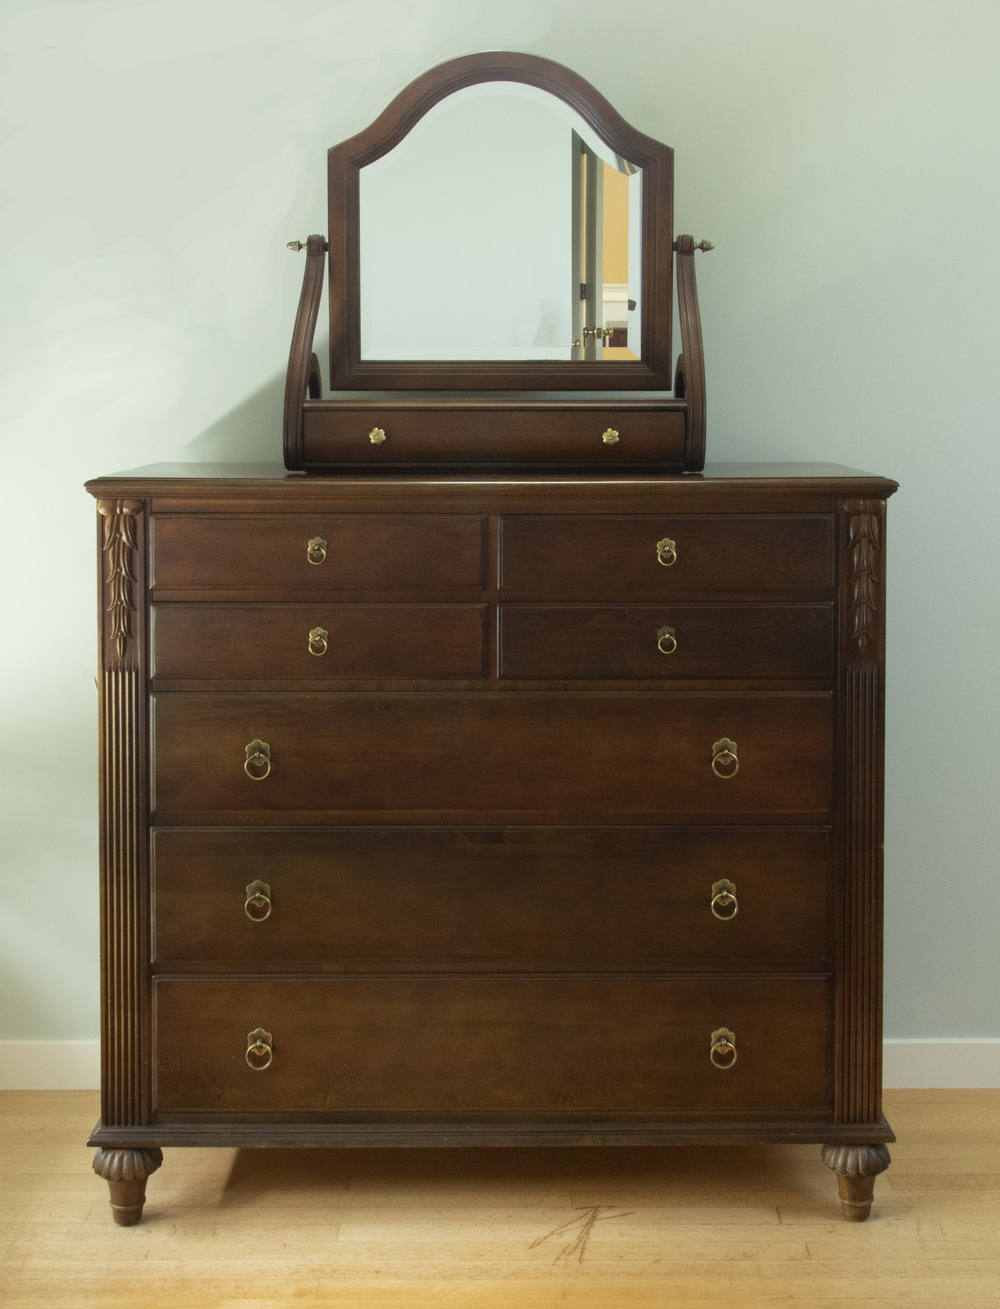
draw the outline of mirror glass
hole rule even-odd
[[[573,110],[551,94],[526,84],[500,81],[469,86],[436,104],[392,150],[360,170],[360,319],[362,360],[626,361],[640,359],[641,215],[642,170],[614,153]]]

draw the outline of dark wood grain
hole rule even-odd
[[[672,814],[795,816],[807,821],[827,813],[831,803],[831,697],[821,694],[746,696],[684,695],[451,695],[169,694],[155,695],[154,805],[159,816],[205,813],[356,813],[372,817],[421,812],[428,819],[455,811],[488,822],[499,813],[590,821],[669,821]],[[263,782],[250,781],[244,773],[245,745],[258,737],[271,745],[271,773]],[[740,769],[731,781],[712,774],[712,744],[724,736],[738,742]]]
[[[159,980],[155,985],[158,1033],[157,1102],[159,1117],[190,1110],[275,1113],[398,1112],[593,1110],[628,1104],[633,1110],[748,1111],[817,1111],[829,1106],[829,986],[824,980],[442,977],[400,978]],[[248,1068],[245,1058],[248,1032],[262,1026],[273,1037],[273,1063],[261,1073]],[[711,1033],[723,1025],[736,1033],[736,1066],[722,1071],[710,1061]]]
[[[526,828],[457,831],[421,828],[300,831],[160,828],[153,835],[154,969],[159,972],[232,970],[342,972],[526,971],[825,971],[830,965],[830,847],[826,829]],[[263,922],[250,921],[244,909],[247,886],[259,878],[270,887],[270,914]],[[736,914],[730,921],[712,916],[712,888],[723,877],[736,886]]]
[[[153,573],[155,586],[197,591],[279,588],[300,592],[435,589],[439,591],[480,590],[483,584],[483,522],[476,516],[325,514],[302,516],[225,516],[194,519],[165,515],[155,517],[153,536]],[[317,537],[325,541],[326,558],[314,565],[307,557],[308,543]]]
[[[831,604],[795,605],[716,606],[665,603],[624,607],[500,605],[500,676],[510,678],[563,678],[572,679],[657,678],[673,682],[687,678],[819,678],[831,676],[833,656]],[[673,635],[660,643],[659,633],[667,626]]]
[[[831,589],[834,581],[834,518],[825,516],[686,516],[668,510],[658,517],[503,515],[501,545],[501,577],[503,589],[569,599],[616,598],[623,592],[707,598],[731,594],[812,594]],[[657,543],[665,538],[676,542],[676,563],[667,567],[658,562]]]
[[[153,671],[156,676],[255,680],[304,679],[317,686],[336,678],[475,678],[485,674],[485,607],[470,605],[367,605],[314,602],[308,605],[160,604],[153,611]],[[319,629],[327,635],[310,642],[310,633]]]

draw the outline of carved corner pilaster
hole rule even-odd
[[[880,500],[845,501],[844,510],[849,515],[847,525],[848,653],[854,663],[877,662],[881,656],[882,644],[881,636],[884,584],[882,550],[884,531],[885,502]]]
[[[93,1160],[93,1170],[109,1183],[111,1209],[116,1224],[125,1226],[136,1225],[141,1217],[145,1199],[146,1179],[162,1165],[162,1150],[157,1147],[130,1148],[98,1149]]]
[[[875,1177],[887,1169],[891,1161],[889,1150],[884,1143],[862,1145],[825,1145],[822,1150],[822,1161],[837,1174],[843,1216],[850,1221],[864,1221],[869,1216],[873,1199]]]
[[[141,501],[119,499],[114,501],[100,500],[97,505],[98,512],[104,519],[102,552],[105,563],[104,583],[106,600],[105,605],[111,621],[110,640],[120,662],[124,661],[134,634],[135,602],[133,588],[136,581],[135,558],[137,550],[136,521],[142,509]]]

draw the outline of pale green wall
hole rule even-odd
[[[710,389],[711,459],[834,459],[897,477],[904,487],[891,506],[888,797],[887,1034],[895,1036],[1000,1036],[996,1005],[994,809],[1000,776],[995,654],[1000,647],[994,501],[1000,480],[997,449],[1000,10],[994,0],[684,0],[502,0],[298,0],[96,0],[52,5],[9,2],[0,10],[3,98],[0,185],[8,194],[0,250],[8,262],[3,291],[3,695],[0,749],[3,806],[0,1039],[88,1039],[97,1029],[93,504],[80,488],[86,476],[151,461],[277,458],[282,375],[302,267],[283,243],[324,228],[324,149],[367,124],[393,92],[433,62],[480,48],[524,48],[563,61],[593,81],[634,125],[677,148],[677,228],[718,243],[700,264]]]

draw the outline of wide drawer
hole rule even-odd
[[[484,521],[479,516],[422,514],[338,515],[319,512],[308,515],[266,516],[156,516],[153,523],[153,582],[159,590],[249,592],[275,588],[290,592],[428,590],[481,590],[484,578]]]
[[[620,606],[554,606],[505,604],[500,606],[499,665],[500,677],[585,679],[726,677],[735,678],[829,677],[833,655],[832,608],[831,604],[727,606],[671,604]]]
[[[231,980],[162,979],[155,984],[156,1106],[160,1120],[178,1112],[279,1114],[640,1111],[818,1113],[830,1104],[830,988],[826,980],[571,978],[399,978],[282,979],[245,977]],[[722,1030],[729,1031],[737,1058],[731,1067],[715,1067],[710,1056]],[[732,1050],[716,1046],[715,1059],[730,1064]]]
[[[436,972],[709,971],[822,971],[829,966],[830,850],[826,829],[721,829],[621,828],[473,830],[395,829],[160,829],[153,832],[154,964],[156,971]]]
[[[153,669],[157,676],[246,679],[309,679],[317,683],[330,678],[474,678],[485,674],[485,607],[472,605],[419,605],[326,604],[315,601],[307,605],[161,604],[154,607]]]
[[[536,404],[519,409],[507,404],[494,407],[427,406],[380,410],[370,404],[358,409],[328,403],[305,407],[303,427],[304,467],[361,466],[366,468],[433,465],[556,466],[616,468],[645,466],[679,471],[686,466],[686,413],[680,408],[564,408]]]
[[[789,594],[828,591],[834,584],[834,518],[826,515],[698,515],[665,513],[657,516],[504,515],[501,522],[501,579],[504,590],[531,592],[554,598],[592,600],[617,597],[623,592],[698,598],[704,593],[749,594]]]
[[[431,691],[411,694],[267,694],[170,693],[154,695],[154,808],[160,816],[220,812],[259,814],[352,813],[365,816],[458,813],[490,822],[499,814],[597,822],[662,821],[662,815],[815,815],[829,811],[831,796],[831,702],[826,694],[738,695],[714,694],[448,694]]]

